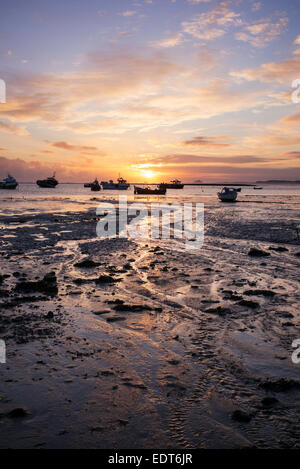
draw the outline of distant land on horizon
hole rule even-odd
[[[183,182],[184,185],[193,186],[193,185],[198,186],[254,186],[258,184],[300,184],[300,180],[264,180],[253,182],[203,182],[197,179],[197,181],[185,183]],[[128,182],[132,185],[156,185],[161,184],[157,182],[153,182],[141,181],[139,182]],[[84,182],[68,182],[64,181],[59,184],[84,184]],[[32,181],[22,181],[18,184],[36,184],[36,182]]]
[[[293,180],[295,181],[289,180],[266,180],[264,181],[256,181],[256,183],[265,184],[300,184],[300,180]]]

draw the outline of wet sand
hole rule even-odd
[[[95,209],[64,214],[50,213],[1,217],[0,274],[0,338],[6,340],[8,363],[0,365],[0,448],[13,448],[292,448],[299,447],[300,366],[292,363],[292,342],[299,337],[299,288],[300,242],[297,230],[299,213],[290,205],[275,211],[271,204],[247,209],[241,203],[232,208],[221,204],[216,208],[207,208],[205,216],[205,245],[201,250],[187,251],[181,242],[164,241],[97,240]],[[266,256],[248,256],[251,248],[260,249]]]

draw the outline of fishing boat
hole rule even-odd
[[[87,188],[91,188],[92,183],[84,183],[84,187]]]
[[[237,189],[228,187],[224,187],[221,192],[218,192],[217,194],[219,199],[223,202],[235,202],[237,198],[237,193],[238,193]]]
[[[130,185],[126,180],[121,177],[119,177],[116,184],[113,180],[108,181],[110,182],[102,181],[101,183],[103,190],[127,190],[130,186]]]
[[[18,184],[18,183],[15,178],[8,174],[8,176],[1,182],[0,183],[0,189],[4,189],[13,190],[17,188]]]
[[[37,180],[36,182],[39,187],[44,188],[54,188],[59,184],[57,180],[55,178],[55,172],[52,177],[48,177],[47,179],[41,180]]]
[[[91,191],[96,192],[100,191],[101,189],[101,187],[97,179],[97,177],[94,182],[90,184]]]
[[[262,190],[263,188],[264,187],[254,186],[253,189],[256,190]]]
[[[134,186],[134,194],[147,195],[165,195],[167,189],[164,187],[157,186],[156,190],[149,187],[151,186],[143,187]]]
[[[184,188],[184,184],[182,184],[180,180],[176,179],[171,181],[169,182],[171,183],[162,183],[161,182],[160,187],[165,187],[167,189],[182,189]]]

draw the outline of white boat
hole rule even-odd
[[[238,192],[237,189],[228,187],[224,187],[221,192],[218,192],[218,198],[223,202],[234,202],[236,201]]]
[[[0,189],[4,189],[13,190],[18,186],[18,183],[15,178],[8,174],[7,178],[3,179],[2,183],[1,181],[0,184]]]
[[[101,183],[103,190],[127,190],[130,186],[130,185],[126,180],[121,177],[119,177],[117,181],[119,182],[115,183],[111,179],[109,182],[103,181]]]

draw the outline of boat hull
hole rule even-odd
[[[142,188],[135,186],[134,189],[134,194],[145,195],[165,195],[166,193],[166,188],[154,189],[150,189]]]
[[[129,184],[127,185],[122,186],[117,184],[102,184],[103,191],[104,190],[129,190],[127,189],[131,186]]]
[[[91,187],[91,191],[94,192],[98,192],[102,189],[101,188],[100,186],[96,186],[92,185]]]
[[[182,189],[184,188],[184,184],[162,184],[159,186],[164,187],[167,189]]]
[[[225,202],[236,202],[237,197],[237,193],[233,194],[224,194],[218,193],[218,197],[220,201]]]
[[[18,187],[18,183],[9,185],[1,184],[0,185],[0,189],[9,190],[14,190]]]
[[[57,185],[57,183],[50,183],[43,181],[38,181],[36,182],[39,187],[44,188],[55,188]]]

